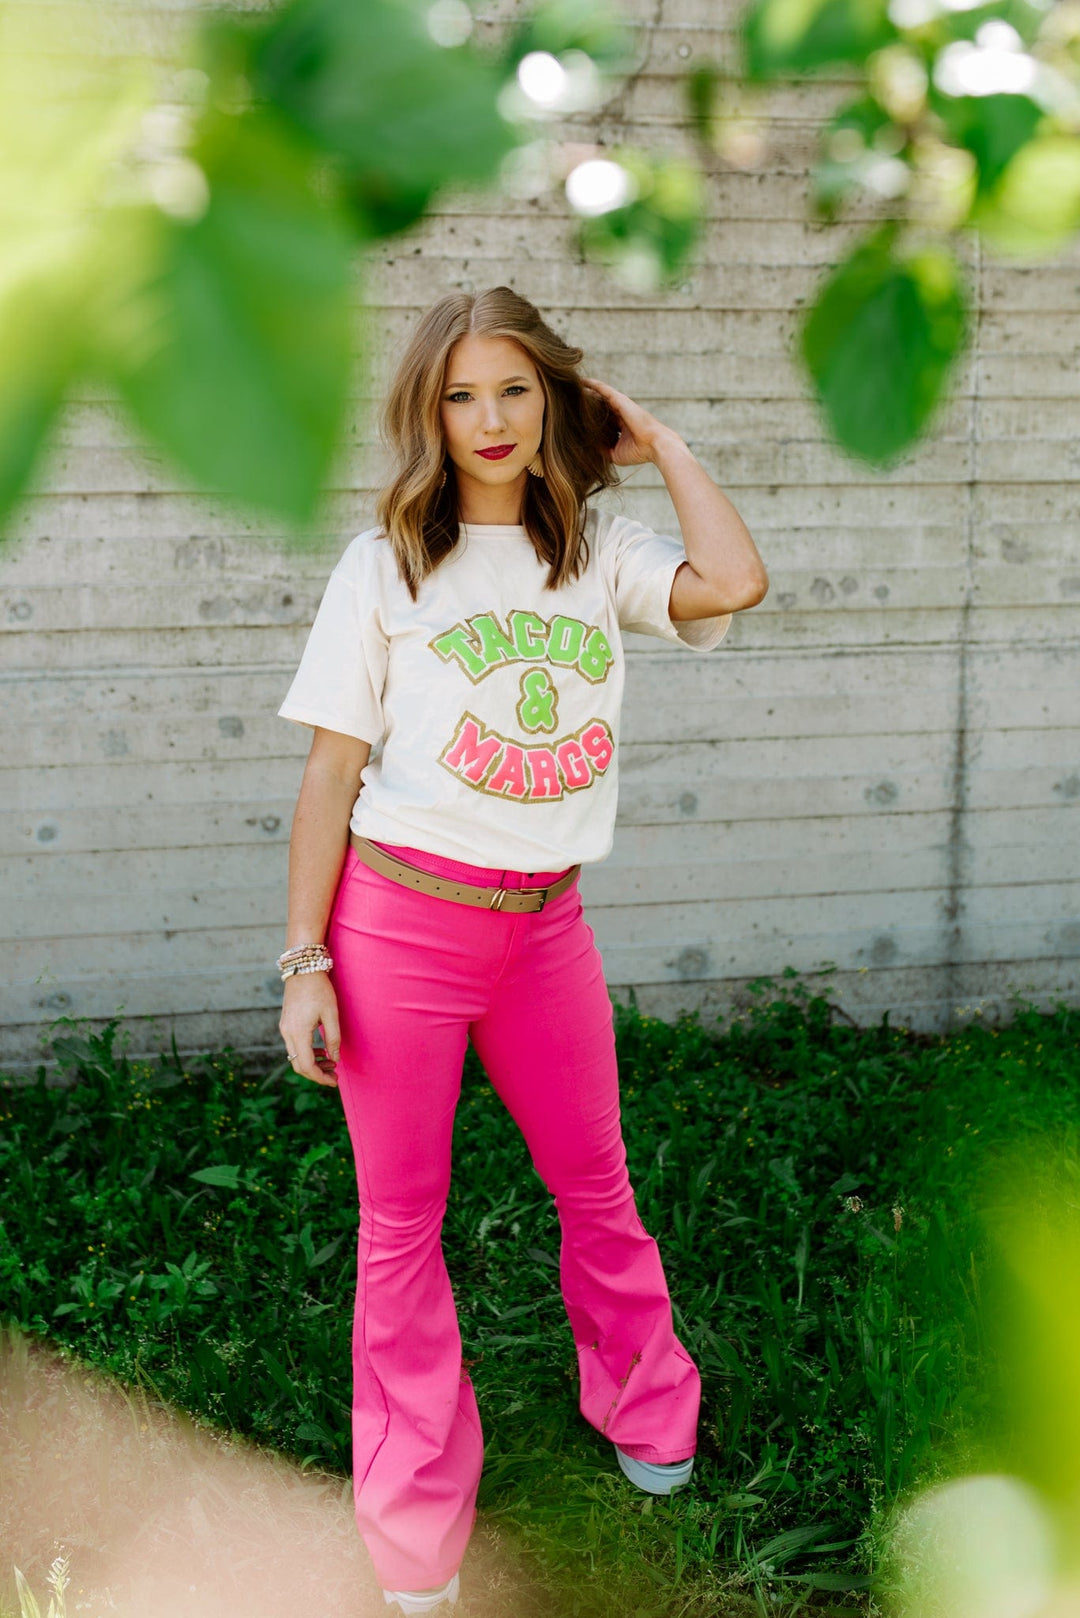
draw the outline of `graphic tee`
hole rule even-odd
[[[373,746],[349,824],[369,840],[409,846],[460,861],[522,872],[553,871],[603,860],[612,848],[618,788],[617,755],[625,663],[619,629],[659,636],[673,645],[705,652],[720,644],[732,615],[673,622],[667,608],[674,574],[687,555],[681,542],[625,517],[590,508],[585,522],[590,561],[577,577],[554,592],[547,587],[548,564],[538,559],[524,525],[460,525],[458,547],[420,584],[415,604],[398,575],[393,551],[381,528],[370,528],[353,539],[331,575],[280,717],[366,740]]]

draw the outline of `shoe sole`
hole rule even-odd
[[[383,1590],[384,1600],[389,1605],[397,1603],[399,1610],[404,1614],[410,1615],[441,1611],[444,1607],[451,1607],[456,1604],[460,1591],[459,1573],[455,1573],[445,1586],[429,1594],[415,1592]]]
[[[693,1471],[693,1457],[682,1463],[669,1463],[666,1467],[641,1461],[626,1455],[616,1446],[616,1457],[621,1470],[630,1481],[645,1492],[656,1495],[670,1494],[690,1483]]]

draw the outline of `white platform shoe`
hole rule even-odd
[[[459,1574],[455,1573],[445,1586],[425,1592],[383,1590],[385,1602],[390,1605],[396,1602],[404,1614],[424,1614],[438,1610],[443,1607],[451,1607],[457,1602],[460,1590]]]
[[[629,1456],[615,1445],[618,1465],[631,1482],[644,1491],[656,1495],[669,1494],[686,1485],[690,1480],[693,1471],[694,1457],[667,1464],[648,1463]]]

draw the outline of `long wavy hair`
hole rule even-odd
[[[394,551],[400,575],[415,602],[420,584],[459,543],[458,495],[454,465],[447,454],[439,411],[450,352],[457,340],[469,334],[513,339],[525,350],[538,371],[546,402],[540,457],[544,476],[528,475],[522,520],[538,556],[550,566],[545,588],[557,589],[588,565],[589,554],[585,531],[587,497],[620,481],[604,450],[619,438],[618,417],[605,400],[587,388],[578,372],[585,351],[564,342],[545,322],[532,303],[505,285],[475,293],[451,292],[425,311],[397,368],[382,411],[381,434],[397,465],[394,477],[376,496],[376,517]]]

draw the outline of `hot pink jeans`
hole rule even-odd
[[[364,865],[350,845],[332,908],[327,938],[341,1021],[341,1048],[336,1070],[356,1165],[359,1194],[358,1278],[352,1342],[354,1492],[358,1528],[384,1588],[422,1589],[442,1585],[459,1569],[475,1519],[484,1441],[474,1388],[462,1365],[460,1331],[440,1238],[450,1179],[452,1130],[468,1037],[526,1142],[535,1170],[553,1196],[561,1227],[560,1285],[579,1360],[581,1413],[594,1428],[635,1458],[665,1464],[694,1454],[700,1401],[699,1371],[676,1336],[659,1250],[637,1214],[621,1130],[612,1005],[576,882],[537,913],[510,914],[472,907],[406,888]],[[468,865],[404,846],[378,844],[389,853],[432,872],[482,886],[529,887],[553,883],[563,872],[520,873]]]

